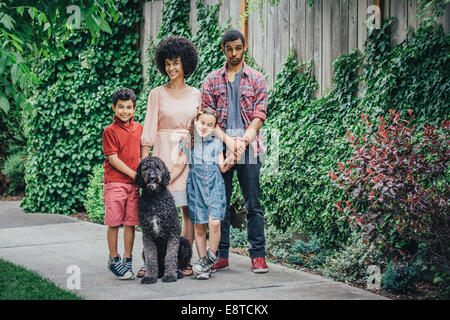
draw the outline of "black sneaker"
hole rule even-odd
[[[129,271],[134,274],[132,270],[132,257],[130,258],[126,258],[124,257],[122,261],[122,263],[127,269]]]
[[[130,280],[134,279],[134,274],[129,270],[127,268],[120,260],[120,255],[117,255],[119,256],[113,258],[109,256],[108,265],[108,269],[111,270],[114,275],[119,279],[126,280]]]

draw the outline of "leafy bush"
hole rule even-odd
[[[429,26],[421,25],[415,33],[410,29],[407,37],[403,42],[396,45],[391,45],[391,28],[396,22],[395,17],[384,22],[380,30],[373,29],[366,42],[364,56],[366,61],[363,76],[365,85],[361,99],[361,103],[367,107],[365,111],[360,111],[375,116],[382,116],[387,113],[389,109],[394,109],[404,114],[411,109],[415,116],[414,122],[418,124],[419,128],[425,124],[437,124],[449,119],[450,111],[450,68],[448,68],[449,58],[448,53],[450,49],[450,34],[444,32],[441,25]]]
[[[11,106],[7,114],[0,110],[1,115],[0,118],[0,141],[3,141],[0,145],[0,167],[3,167],[5,161],[7,156],[14,152],[10,148],[18,147],[22,147],[26,146],[26,141],[23,132],[23,122],[21,118],[22,114],[20,107],[15,104],[16,103],[11,103]]]
[[[349,245],[344,246],[333,255],[328,256],[325,261],[322,271],[324,275],[336,280],[346,281],[350,282],[363,284],[367,282],[368,275],[367,270],[368,266],[373,264],[378,265],[381,261],[379,255],[374,245],[367,246],[358,235],[353,235],[349,240]]]
[[[27,125],[29,129],[28,142],[28,151],[30,155],[25,165],[26,196],[21,205],[28,212],[69,213],[81,210],[88,182],[88,176],[94,166],[104,160],[101,134],[104,128],[112,122],[111,98],[114,92],[121,87],[128,87],[138,92],[141,88],[141,70],[139,49],[135,49],[138,36],[135,26],[141,19],[138,0],[121,0],[116,3],[123,16],[115,22],[109,21],[112,31],[112,35],[104,33],[99,36],[96,47],[90,45],[90,36],[87,32],[75,31],[65,43],[66,50],[58,56],[54,54],[37,65],[35,72],[40,75],[41,82],[37,89],[37,97],[32,116]]]
[[[289,227],[318,236],[323,245],[331,249],[337,248],[348,239],[351,232],[347,220],[338,220],[334,204],[341,201],[345,196],[344,192],[333,187],[327,175],[340,159],[350,158],[351,154],[344,140],[347,129],[356,135],[365,129],[358,121],[362,113],[381,117],[394,107],[405,114],[410,108],[417,117],[412,120],[420,129],[425,123],[436,124],[448,120],[450,100],[450,71],[448,67],[448,52],[450,48],[450,36],[444,33],[441,26],[420,26],[415,34],[410,32],[406,40],[398,45],[391,45],[390,29],[396,21],[391,19],[383,23],[381,29],[369,33],[363,56],[358,50],[338,58],[334,63],[335,79],[330,93],[318,99],[311,96],[317,86],[308,64],[302,63],[298,65],[292,55],[288,57],[270,95],[268,107],[268,118],[263,127],[271,132],[279,131],[279,169],[277,174],[271,172],[272,160],[263,167],[268,173],[261,178],[262,200],[268,223],[285,230]],[[273,141],[270,132],[266,141]],[[268,144],[269,153],[274,146]],[[362,89],[358,97],[358,86]]]
[[[289,230],[285,232],[279,229],[272,225],[268,225],[267,229],[265,233],[266,243],[266,253],[280,259],[286,259],[289,254],[290,254],[289,249],[291,246],[293,231]]]
[[[383,276],[382,285],[383,289],[397,293],[402,293],[407,292],[411,284],[417,273],[414,267],[406,264],[396,264],[391,261],[388,266],[386,271]]]
[[[86,196],[83,202],[85,208],[91,221],[100,223],[104,223],[104,219],[105,211],[103,197],[103,183],[102,183],[104,171],[103,163],[95,166],[92,173],[89,177],[88,188],[87,186]]]
[[[248,247],[247,235],[247,231],[245,230],[242,231],[237,228],[230,226],[230,247],[237,248],[244,248]]]
[[[293,246],[288,250],[291,254],[287,257],[287,261],[294,264],[297,264],[312,268],[316,268],[323,264],[325,260],[326,255],[322,248],[320,241],[316,236],[313,236],[308,243],[302,240],[297,240]]]
[[[26,156],[26,150],[19,150],[19,151],[12,153],[7,157],[2,169],[2,172],[5,174],[9,181],[9,188],[7,192],[10,195],[15,194],[20,191],[24,191],[25,187],[24,174],[24,163]]]
[[[440,135],[433,126],[424,126],[422,139],[415,139],[415,125],[410,124],[413,117],[410,112],[410,119],[401,119],[399,113],[390,109],[390,116],[385,120],[381,117],[375,131],[372,122],[363,113],[362,121],[367,127],[367,132],[358,140],[349,131],[347,134],[353,154],[352,159],[345,162],[339,162],[337,173],[328,173],[338,186],[344,189],[349,200],[336,203],[337,210],[343,213],[342,218],[347,218],[354,228],[358,228],[365,240],[376,243],[384,255],[412,262],[419,256],[426,267],[437,266],[447,272],[450,270],[449,259],[450,230],[449,201],[450,188],[448,184],[450,156],[449,149],[449,136],[450,122],[446,121],[441,126]]]
[[[336,195],[336,190],[330,184],[326,175],[326,169],[335,163],[336,156],[345,152],[344,140],[338,136],[345,133],[344,125],[356,117],[357,103],[356,96],[358,84],[358,71],[361,60],[359,51],[354,51],[348,55],[341,57],[335,62],[336,77],[335,79],[336,87],[329,96],[319,99],[311,97],[317,85],[312,73],[312,65],[308,63],[297,65],[293,55],[289,56],[270,94],[268,109],[270,113],[264,126],[269,132],[268,141],[276,141],[270,134],[279,133],[278,145],[268,145],[269,152],[276,147],[279,151],[278,163],[278,173],[271,169],[272,162],[264,162],[263,169],[268,173],[261,177],[262,201],[268,222],[283,230],[289,227],[318,237],[326,247],[333,247],[345,240],[349,229],[346,221],[336,223],[335,211],[328,201]]]

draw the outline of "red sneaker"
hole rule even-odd
[[[229,264],[228,259],[222,258],[221,258],[216,262],[215,263],[211,269],[211,272],[213,272],[227,270],[229,269]]]
[[[255,273],[264,273],[268,272],[268,267],[265,260],[265,257],[259,257],[255,258],[252,258],[252,266],[251,270]]]

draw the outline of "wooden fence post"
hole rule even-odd
[[[241,0],[240,9],[240,31],[244,36],[246,43],[248,43],[248,18],[246,15],[247,4],[247,0]]]

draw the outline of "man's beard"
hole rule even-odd
[[[238,58],[234,61],[230,59],[229,62],[231,65],[235,66],[240,64],[242,60],[242,56],[239,60]]]

